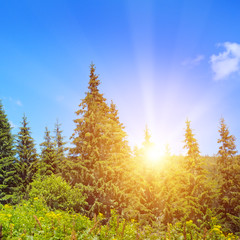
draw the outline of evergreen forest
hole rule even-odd
[[[202,156],[197,139],[191,126],[191,121],[186,119],[185,132],[183,138],[186,155],[180,156],[172,155],[168,149],[160,161],[154,161],[150,165],[148,159],[152,153],[153,145],[149,129],[146,127],[142,141],[142,146],[131,149],[127,140],[127,134],[119,117],[117,106],[112,101],[108,101],[100,91],[100,81],[94,65],[91,63],[88,87],[85,96],[79,104],[74,121],[75,128],[69,141],[65,138],[60,123],[56,122],[53,133],[46,126],[43,136],[43,140],[38,148],[31,134],[31,128],[26,115],[22,116],[22,121],[17,134],[13,135],[10,123],[3,106],[0,102],[0,239],[183,239],[240,239],[240,156],[237,152],[234,136],[230,131],[223,117],[219,121],[219,137],[216,141],[219,147],[214,156]]]

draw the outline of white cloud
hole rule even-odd
[[[9,121],[11,128],[18,128],[17,124],[16,126],[12,121]]]
[[[188,66],[195,66],[199,65],[202,60],[204,60],[205,56],[204,58],[204,55],[197,55],[196,57],[191,59],[192,58],[187,59],[181,63],[183,64],[181,65]]]
[[[11,97],[7,98],[9,99],[9,101],[19,106],[22,106],[23,105],[21,101],[20,100],[16,100]]]
[[[18,106],[22,106],[22,104],[20,100],[17,100],[16,103]]]
[[[225,51],[221,52],[217,55],[212,55],[210,58],[211,67],[214,74],[214,79],[217,80],[225,79],[233,73],[239,72],[240,68],[240,44],[236,43],[226,42],[222,44],[217,45],[219,46],[223,46],[225,49]]]

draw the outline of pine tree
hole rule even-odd
[[[135,163],[135,167],[139,173],[140,175],[145,177],[147,168],[147,153],[149,149],[153,146],[153,144],[150,139],[151,139],[151,135],[148,126],[146,125],[144,132],[144,140],[141,147],[140,148],[136,147],[135,146],[134,155]]]
[[[230,135],[228,127],[227,127],[223,118],[221,118],[220,123],[220,127],[219,131],[220,135],[220,140],[219,138],[217,142],[221,144],[219,148],[218,155],[219,155],[218,162],[218,172],[221,177],[219,182],[220,188],[219,205],[219,210],[222,216],[222,219],[228,229],[235,233],[240,231],[240,224],[239,226],[240,218],[240,204],[239,206],[240,198],[240,169],[239,158],[235,157],[236,153],[237,153],[236,148],[235,142],[236,138],[232,135]]]
[[[146,126],[144,134],[144,139],[143,146],[145,149],[150,147],[154,144],[149,140],[151,139],[151,135],[149,130],[148,127],[149,126]]]
[[[147,223],[152,221],[158,217],[162,209],[162,200],[159,193],[160,189],[159,185],[161,178],[161,172],[157,164],[149,165],[149,154],[152,149],[151,149],[154,145],[151,139],[151,135],[148,127],[146,126],[144,133],[144,140],[141,147],[135,154],[135,167],[137,170],[136,176],[137,180],[136,185],[138,189],[138,195],[140,199],[140,202],[142,205],[140,209],[141,217],[140,215],[141,220]]]
[[[39,169],[38,174],[43,175],[49,175],[58,173],[59,164],[57,156],[56,145],[51,136],[50,137],[50,132],[46,126],[45,131],[44,140],[45,141],[40,144],[41,148],[41,153],[40,157],[41,157],[39,164]]]
[[[186,123],[185,138],[184,142],[185,142],[184,148],[187,149],[187,155],[185,159],[185,163],[184,168],[182,171],[183,174],[180,174],[179,179],[180,184],[178,189],[180,197],[177,206],[179,203],[179,208],[177,211],[177,215],[184,219],[193,220],[196,224],[198,219],[202,219],[207,218],[208,209],[212,207],[213,202],[213,198],[215,197],[214,193],[212,189],[211,183],[208,182],[206,177],[207,173],[204,167],[204,159],[200,155],[199,146],[190,126],[190,121],[187,120]]]
[[[25,193],[29,184],[32,182],[35,175],[37,171],[38,162],[38,158],[33,138],[31,136],[30,126],[29,128],[26,116],[24,114],[23,118],[22,125],[18,134],[17,142],[17,146],[16,146],[18,158],[17,165],[17,174],[19,178],[18,190],[21,195]]]
[[[66,142],[64,142],[64,138],[62,135],[62,130],[60,129],[61,125],[58,121],[57,121],[55,125],[55,130],[54,128],[55,137],[56,151],[57,157],[56,155],[57,160],[55,160],[59,163],[59,167],[57,169],[59,174],[60,172],[62,175],[63,176],[67,174],[66,169],[67,171],[66,164],[67,164],[66,157],[66,151],[68,150],[66,146]]]
[[[88,89],[86,96],[79,105],[79,109],[76,113],[78,117],[74,122],[76,123],[76,128],[71,138],[73,146],[70,150],[70,156],[72,169],[68,179],[73,185],[77,184],[84,187],[87,197],[88,206],[85,210],[90,217],[100,212],[110,215],[110,209],[114,208],[121,212],[127,206],[127,202],[123,199],[128,195],[123,193],[125,184],[121,180],[127,179],[124,176],[124,169],[128,168],[125,163],[129,155],[129,148],[125,138],[126,134],[123,130],[123,126],[120,124],[117,111],[113,103],[109,107],[103,95],[99,91],[100,82],[96,74],[93,63],[90,68],[90,77]]]
[[[15,156],[14,141],[13,137],[11,133],[11,128],[1,102],[0,103],[0,203],[3,204],[8,203],[14,200],[13,197],[14,191],[16,187],[17,183],[16,171],[15,166],[16,160]]]
[[[139,184],[136,182],[137,176],[135,171],[136,167],[134,164],[134,159],[130,155],[131,150],[126,139],[127,135],[124,129],[124,125],[119,121],[118,111],[115,104],[111,101],[109,113],[109,118],[110,128],[107,135],[108,135],[110,142],[109,146],[111,146],[109,149],[109,160],[108,160],[113,171],[111,177],[113,183],[118,189],[116,192],[114,197],[115,201],[115,207],[119,213],[124,213],[125,217],[131,218],[135,218],[139,212],[143,207],[140,202],[140,200],[137,196],[139,195],[138,189]]]
[[[232,135],[230,135],[229,130],[226,125],[223,117],[220,120],[220,127],[219,131],[220,135],[220,139],[218,139],[218,143],[220,143],[221,144],[219,148],[218,154],[220,157],[218,161],[218,164],[222,167],[224,168],[228,166],[229,162],[230,164],[233,158],[236,154],[237,153],[236,148],[235,142],[236,138]]]
[[[197,173],[202,170],[202,165],[200,162],[200,155],[199,146],[190,126],[190,121],[187,120],[186,123],[185,138],[184,142],[185,142],[184,148],[187,149],[187,157],[186,168],[192,172],[193,173]]]
[[[150,131],[147,125],[146,126],[144,132],[144,140],[140,149],[136,152],[137,156],[137,160],[136,164],[139,168],[139,170],[145,177],[147,169],[151,171],[152,170],[147,168],[149,168],[149,154],[154,146],[154,144],[151,140],[151,136]]]

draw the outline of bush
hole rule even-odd
[[[38,198],[43,200],[50,208],[54,209],[69,210],[73,210],[76,212],[82,212],[84,207],[86,203],[85,201],[86,197],[83,194],[81,189],[77,187],[73,187],[62,178],[62,177],[54,175],[50,175],[52,176],[47,176],[43,178],[39,178],[35,180],[30,184],[31,186],[29,193],[30,199]]]
[[[160,231],[159,228],[154,228],[149,225],[140,226],[138,222],[133,219],[129,221],[125,220],[114,211],[111,212],[111,217],[106,225],[102,225],[102,221],[105,217],[100,213],[91,220],[85,216],[79,213],[71,213],[60,210],[51,210],[39,198],[35,197],[32,201],[24,201],[20,204],[12,206],[8,205],[1,206],[0,213],[0,224],[2,227],[2,240],[28,240],[32,239],[37,240],[61,239],[96,240],[114,240],[118,239],[125,240],[133,240],[137,239],[142,240],[177,239],[196,240],[235,240],[239,238],[231,233],[227,234],[222,231],[220,225],[216,225],[216,218],[211,218],[210,229],[200,229],[190,220],[186,222],[179,222],[173,225],[168,223],[167,231]]]

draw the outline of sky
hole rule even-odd
[[[101,82],[100,90],[110,103],[112,99],[119,111],[120,120],[124,125],[131,146],[140,146],[144,138],[144,130],[147,124],[152,136],[152,140],[162,151],[168,143],[172,154],[183,154],[185,121],[190,119],[192,129],[198,142],[201,154],[216,155],[219,147],[217,143],[220,117],[223,117],[230,131],[236,138],[237,148],[240,152],[240,34],[239,28],[240,16],[239,12],[240,4],[239,0],[195,0],[94,0],[82,1],[78,0],[26,1],[1,1],[0,14],[0,98],[15,135],[19,130],[24,113],[27,117],[36,145],[42,142],[46,125],[52,132],[57,119],[62,125],[63,134],[67,142],[75,129],[73,121],[76,117],[75,113],[87,90],[90,64],[94,63]]]

